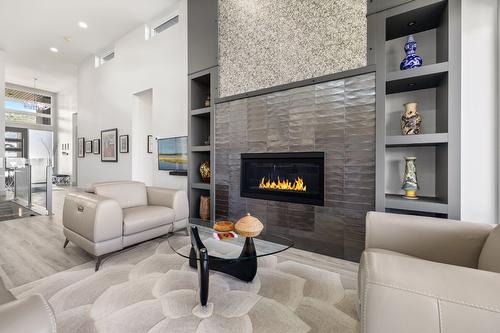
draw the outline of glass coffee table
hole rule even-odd
[[[203,220],[191,218],[188,225],[188,230],[191,242],[191,247],[178,244],[169,238],[168,242],[173,251],[189,260],[189,265],[198,270],[200,289],[200,300],[201,306],[205,307],[207,303],[209,290],[209,270],[218,271],[250,283],[254,278],[257,272],[257,258],[275,254],[285,251],[294,245],[293,241],[285,237],[274,234],[265,234],[266,240],[248,237],[241,237],[219,240],[215,238],[213,227],[214,221]]]

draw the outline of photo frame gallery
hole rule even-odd
[[[84,158],[85,156],[85,138],[83,137],[77,139],[78,143],[78,157],[80,158]]]
[[[88,140],[90,141],[85,141],[85,154],[91,154],[92,152],[92,141]]]
[[[100,139],[94,139],[92,142],[92,150],[93,154],[100,154]]]
[[[152,154],[153,152],[153,148],[154,144],[153,141],[153,137],[152,135],[148,135],[147,138],[147,153],[148,153]]]
[[[101,162],[118,162],[118,131],[115,127],[115,129],[101,130]]]
[[[120,153],[129,153],[129,135],[121,135],[119,138],[119,149]]]

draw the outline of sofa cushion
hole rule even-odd
[[[127,208],[123,210],[124,216],[124,229],[123,234],[128,235],[140,232],[174,222],[175,213],[173,209],[161,206],[143,206],[137,207]]]
[[[143,206],[147,205],[147,193],[145,184],[140,182],[134,182],[120,182],[101,184],[95,186],[94,190],[95,194],[106,197],[111,198],[117,201],[121,208],[127,208],[134,207]]]
[[[485,270],[500,273],[500,225],[497,225],[490,233],[484,245],[480,255],[479,260],[478,269]]]

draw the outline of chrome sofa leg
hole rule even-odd
[[[63,248],[66,248],[69,242],[70,241],[66,238],[64,243]]]

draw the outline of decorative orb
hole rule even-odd
[[[241,218],[235,225],[235,229],[238,234],[244,237],[255,237],[259,235],[262,231],[264,227],[260,220],[254,217],[247,213],[247,215]]]
[[[210,162],[208,161],[203,161],[200,165],[199,171],[203,182],[206,183],[210,183],[211,173],[210,166]]]

